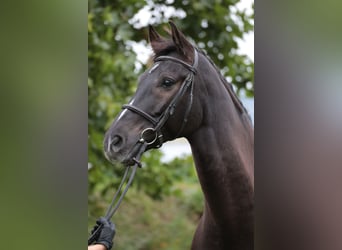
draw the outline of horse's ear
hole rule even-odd
[[[153,41],[158,41],[163,40],[163,39],[155,29],[152,25],[149,25],[149,40],[152,44]]]
[[[151,44],[151,46],[154,52],[158,51],[161,48],[158,45],[164,41],[164,38],[158,34],[158,33],[151,24],[150,26],[149,24],[149,40]]]
[[[183,54],[189,61],[190,63],[193,59],[194,53],[194,49],[192,45],[186,38],[183,33],[179,30],[178,29],[175,24],[171,21],[169,21],[171,28],[172,39],[177,48],[179,52]]]

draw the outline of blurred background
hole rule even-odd
[[[342,130],[342,64],[341,1],[258,1],[256,5],[255,60],[258,66],[253,80],[253,47],[248,41],[253,40],[254,9],[248,1],[167,1],[163,2],[127,1],[98,1],[66,0],[52,1],[34,0],[30,1],[4,1],[1,7],[0,72],[1,76],[0,91],[1,112],[0,135],[1,164],[0,169],[0,212],[2,249],[85,249],[87,228],[104,212],[122,174],[122,166],[112,166],[104,160],[102,149],[103,133],[128,97],[135,91],[137,76],[148,66],[141,57],[147,46],[147,22],[157,25],[158,31],[164,34],[167,19],[171,16],[188,37],[209,54],[224,74],[235,86],[242,100],[254,94],[254,82],[258,83],[257,92],[255,134],[257,143],[255,149],[257,197],[256,216],[256,249],[299,250],[342,250],[342,203],[341,160]],[[136,181],[114,219],[118,226],[117,249],[187,249],[202,208],[202,199],[193,170],[191,158],[183,157],[176,159],[169,152],[153,151],[144,158],[145,168],[138,172]]]
[[[138,77],[150,64],[149,57],[153,54],[147,40],[149,24],[154,25],[161,35],[167,36],[168,20],[172,19],[188,38],[211,57],[222,73],[233,85],[254,120],[254,12],[254,3],[250,0],[236,1],[232,0],[172,1],[154,1],[136,0],[122,1],[88,0],[88,234],[95,223],[96,219],[104,214],[119,184],[124,168],[120,165],[111,165],[105,158],[103,152],[103,140],[105,132],[121,109],[122,104],[126,103],[135,92]],[[142,160],[143,168],[139,169],[133,183],[118,212],[113,219],[117,227],[117,234],[115,238],[115,249],[121,250],[152,249],[189,249],[196,226],[202,210],[203,199],[191,155],[190,149],[185,139],[180,139],[163,146],[161,150],[155,150],[145,153]]]

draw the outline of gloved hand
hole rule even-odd
[[[101,224],[103,225],[97,238],[96,241],[97,244],[101,244],[103,245],[109,250],[112,248],[113,244],[113,239],[115,235],[115,225],[110,221],[103,217],[101,217],[96,221],[97,225],[94,228],[91,233],[93,234]]]

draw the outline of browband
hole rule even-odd
[[[196,70],[198,63],[198,54],[196,50],[194,50],[194,61],[193,65],[191,65],[177,58],[169,56],[160,56],[155,59],[155,62],[162,61],[172,61],[178,63],[182,65],[186,68],[191,71],[195,74],[197,73],[197,68]]]

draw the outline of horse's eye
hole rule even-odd
[[[168,78],[164,78],[166,79],[163,79],[162,84],[163,87],[170,87],[176,82],[173,80]]]

